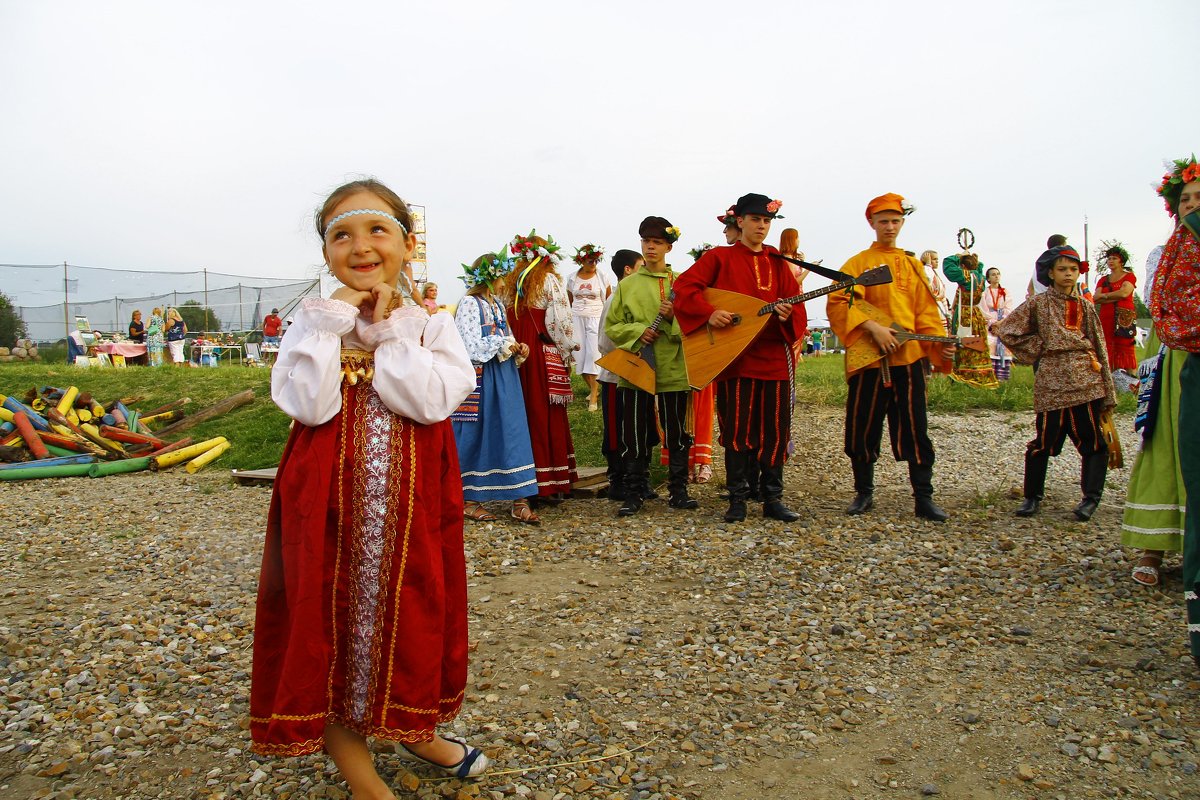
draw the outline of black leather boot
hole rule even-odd
[[[623,500],[625,496],[625,465],[619,454],[609,454],[605,456],[607,464],[606,476],[609,484],[607,495],[610,500]]]
[[[763,504],[763,517],[785,522],[792,522],[798,520],[800,515],[786,507],[782,501],[783,485],[783,464],[774,466],[760,463],[760,468]]]
[[[915,513],[917,517],[937,522],[945,522],[949,515],[932,501],[933,492],[932,479],[933,470],[932,465],[920,465],[915,462],[909,462],[909,473],[915,504]]]
[[[724,516],[725,522],[740,522],[746,519],[746,502],[749,489],[746,479],[747,463],[755,458],[754,454],[741,453],[727,448],[725,452],[726,476],[728,489],[729,507]]]
[[[626,467],[623,504],[618,511],[618,516],[632,516],[642,509],[643,501],[643,486],[648,484],[648,459],[627,459],[625,463]]]
[[[1076,519],[1086,522],[1091,519],[1098,507],[1102,497],[1108,466],[1108,452],[1101,452],[1084,457],[1081,470],[1081,486],[1084,496],[1080,504],[1075,507],[1074,512]]]
[[[1040,504],[1044,497],[1044,488],[1049,459],[1048,455],[1031,455],[1027,452],[1025,457],[1024,480],[1023,496],[1024,500],[1020,507],[1014,512],[1017,517],[1032,517],[1038,512]]]
[[[757,455],[753,453],[748,453],[746,465],[747,501],[758,502],[764,499],[761,486],[762,477],[760,465],[757,459]]]
[[[874,471],[874,462],[851,461],[854,478],[855,497],[845,512],[849,515],[861,515],[873,507]]]
[[[651,486],[649,467],[649,459],[647,458],[641,472],[640,495],[643,500],[651,500],[658,499],[659,495]]]
[[[687,488],[689,449],[669,451],[668,480],[669,500],[668,504],[671,508],[680,509],[694,509],[699,507],[699,502],[689,496]]]

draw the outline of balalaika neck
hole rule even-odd
[[[780,299],[765,305],[757,312],[757,316],[763,316],[774,312],[775,308],[779,303],[794,305],[855,285],[855,280],[851,279],[842,282],[831,284],[820,289],[792,297]]]
[[[891,333],[898,339],[903,340],[910,340],[957,344],[961,343],[961,338],[952,336],[941,336],[929,334],[921,334],[891,329]]]

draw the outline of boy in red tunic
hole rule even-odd
[[[751,463],[759,464],[764,516],[789,523],[800,517],[782,503],[783,469],[790,437],[791,408],[792,344],[806,333],[806,310],[781,303],[756,339],[716,379],[716,398],[721,444],[724,448],[730,500],[724,519],[729,522],[744,521],[749,487],[746,472]],[[706,325],[719,329],[732,323],[732,313],[709,304],[702,292],[708,288],[718,288],[756,297],[768,303],[799,294],[799,287],[788,264],[778,257],[778,251],[764,243],[782,202],[754,193],[740,197],[734,209],[741,236],[734,244],[709,250],[675,282],[675,314],[685,335]]]

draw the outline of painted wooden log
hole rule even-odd
[[[63,393],[55,407],[61,414],[66,414],[68,410],[74,407],[75,401],[78,396],[79,392],[78,388],[74,386],[69,386]]]
[[[34,428],[40,431],[50,431],[50,426],[47,419],[11,396],[6,396],[1,404],[15,415],[18,412],[25,412],[30,422]]]
[[[120,454],[124,457],[125,453],[123,446],[120,443],[102,436],[98,427],[91,423],[80,423],[80,428],[88,438],[106,449]]]
[[[56,424],[65,425],[75,435],[86,441],[89,441],[99,446],[104,450],[115,455],[124,456],[123,452],[102,438],[98,436],[98,429],[95,438],[91,436],[79,426],[72,423],[52,408],[48,413],[50,417]]]
[[[231,447],[230,443],[226,441],[210,449],[204,453],[188,462],[186,466],[186,470],[190,475],[195,473],[213,461]]]
[[[154,458],[155,469],[164,469],[191,459],[219,445],[228,442],[224,436],[207,440]]]
[[[85,453],[102,454],[103,450],[86,439],[78,438],[73,435],[65,435],[55,432],[39,432],[39,435],[47,446],[53,445],[61,448]],[[70,434],[69,429],[65,429]]]
[[[137,433],[142,432],[140,425],[140,414],[136,410],[130,412],[126,417],[126,428],[132,432]]]
[[[186,437],[176,442],[168,445],[164,447],[146,454],[151,457],[155,457],[179,450],[192,445],[195,441],[190,437]]]
[[[97,460],[91,455],[72,454],[67,456],[42,458],[37,460],[0,465],[0,470],[26,469],[77,464],[93,464]]]
[[[148,457],[142,457],[109,462],[93,464],[88,473],[89,477],[96,478],[116,474],[129,473],[148,469],[152,463],[152,459]]]
[[[44,443],[31,423],[27,415],[23,412],[16,412],[14,416],[14,425],[31,452],[37,459],[44,459],[51,456]]]
[[[0,470],[0,480],[26,480],[46,478],[74,477],[85,476],[89,473],[92,464],[75,464],[15,470]]]
[[[128,444],[149,444],[156,448],[166,447],[167,442],[156,437],[105,425],[100,427],[99,431],[101,435],[117,442]]]
[[[180,410],[172,410],[153,415],[142,417],[139,421],[139,427],[151,429],[156,425],[163,425],[183,419],[184,413]]]

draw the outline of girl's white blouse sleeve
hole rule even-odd
[[[456,327],[471,361],[478,364],[485,364],[497,356],[508,344],[509,339],[505,335],[493,334],[484,335],[481,328],[485,321],[480,316],[480,304],[471,296],[464,296],[459,303],[455,316]],[[489,318],[495,314],[495,310],[489,307]]]
[[[339,300],[311,299],[304,301],[282,338],[277,360],[271,375],[271,391],[274,402],[287,414],[302,424],[316,426],[328,421],[341,409],[340,383],[342,378],[340,360],[342,337],[354,329],[359,309]]]
[[[374,350],[374,388],[385,405],[394,412],[424,425],[445,420],[475,387],[475,372],[449,314],[428,315],[423,309],[409,305],[396,310],[384,321],[372,325],[360,317],[358,309],[342,301],[315,299],[305,301],[282,339],[278,358],[272,373],[272,398],[283,411],[304,425],[315,426],[331,420],[341,409],[341,352],[343,336],[355,347],[359,339],[367,350]]]
[[[388,318],[378,323],[364,326],[360,332],[368,347],[374,350],[374,387],[381,400],[394,412],[422,424],[429,424],[445,420],[475,388],[475,371],[451,316],[447,313],[428,316],[423,309],[407,305],[392,312]]]

